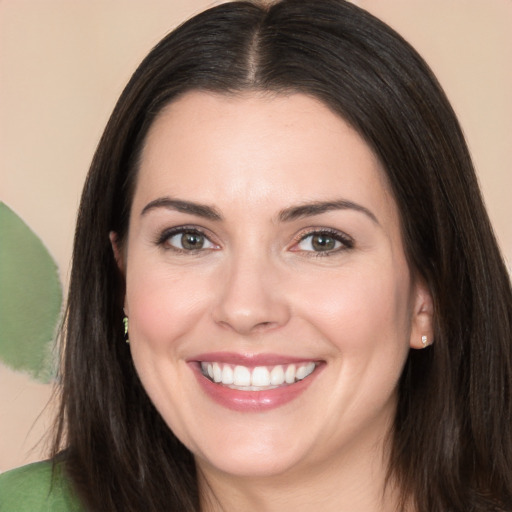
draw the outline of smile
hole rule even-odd
[[[317,366],[315,362],[310,361],[298,364],[282,364],[271,366],[263,366],[249,367],[241,365],[235,365],[218,362],[200,362],[202,374],[212,382],[234,389],[242,391],[258,391],[269,390],[284,386],[288,386],[304,379],[313,373]]]
[[[212,352],[198,355],[188,361],[200,387],[207,397],[220,406],[241,413],[258,413],[278,408],[299,399],[313,384],[327,366],[326,361],[298,358],[292,356],[267,353],[253,354],[243,354],[231,352]]]

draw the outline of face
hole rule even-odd
[[[429,295],[412,277],[404,254],[397,208],[378,160],[358,134],[320,102],[302,94],[266,96],[254,94],[227,96],[192,92],[169,105],[158,117],[147,136],[133,201],[127,241],[123,248],[113,247],[126,278],[125,312],[129,318],[130,345],[135,366],[147,393],[173,432],[192,452],[202,469],[233,475],[267,476],[330,467],[338,460],[376,450],[393,422],[397,383],[410,347],[421,346],[421,335],[431,335]]]

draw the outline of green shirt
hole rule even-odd
[[[85,512],[85,508],[81,505],[73,491],[70,483],[64,474],[61,464],[55,464],[55,471],[52,479],[52,461],[44,461],[25,466],[0,474],[0,512]]]

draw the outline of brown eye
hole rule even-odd
[[[192,232],[186,232],[181,235],[181,245],[183,249],[188,250],[193,250],[202,249],[205,243],[205,238],[203,234]]]
[[[319,234],[315,235],[312,235],[311,240],[311,244],[312,248],[316,251],[325,251],[334,250],[336,247],[336,240],[331,236],[324,234]]]
[[[322,231],[317,232],[311,232],[303,237],[296,245],[296,250],[313,253],[323,253],[327,255],[345,249],[353,248],[353,240],[346,235],[340,232]]]
[[[210,241],[209,238],[200,231],[192,229],[179,228],[172,231],[171,233],[167,232],[162,235],[159,240],[158,243],[168,248],[188,252],[212,249],[216,249],[218,247]]]

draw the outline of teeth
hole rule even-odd
[[[285,374],[282,366],[280,365],[274,367],[270,373],[270,381],[272,385],[282,385],[285,381]]]
[[[296,379],[298,380],[302,380],[313,372],[315,368],[315,364],[312,362],[304,366],[300,366],[297,368],[296,375]]]
[[[295,369],[296,371],[295,365],[291,364],[293,365],[289,365],[285,372],[285,382],[288,384],[295,382]]]
[[[233,380],[233,384],[237,386],[251,386],[251,374],[250,370],[246,367],[242,366],[236,366],[234,370]]]
[[[213,363],[213,378],[214,382],[218,382],[216,383],[222,382],[222,371],[220,365],[217,363]]]
[[[262,387],[270,385],[270,374],[266,367],[255,367],[252,373],[251,382],[252,386],[258,386]]]
[[[222,372],[222,383],[225,384],[233,384],[234,382],[234,376],[233,369],[228,365],[224,365]]]
[[[202,373],[216,383],[230,386],[237,389],[250,390],[271,389],[284,384],[292,384],[305,378],[311,374],[316,368],[316,364],[312,362],[298,365],[294,364],[290,364],[286,366],[278,365],[271,367],[261,366],[250,368],[239,365],[235,366],[214,362],[201,362]]]

